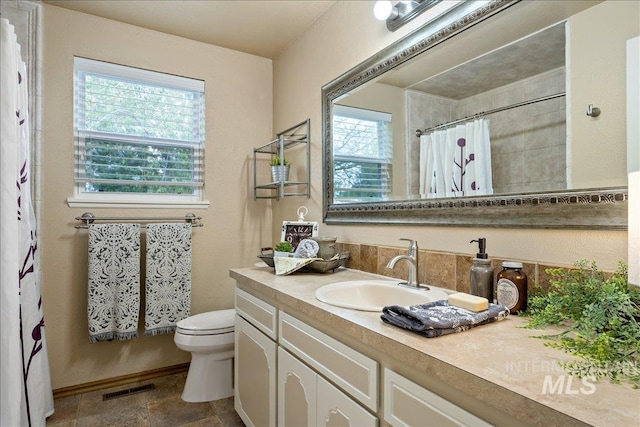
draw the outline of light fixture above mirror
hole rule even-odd
[[[374,14],[377,19],[386,21],[386,26],[390,31],[394,31],[410,21],[424,12],[430,9],[443,0],[424,0],[400,1],[394,6],[390,0],[378,0],[374,6]]]

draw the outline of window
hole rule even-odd
[[[333,114],[334,199],[337,203],[364,200],[385,200],[391,191],[392,175],[392,114],[338,105],[333,105]]]
[[[184,202],[200,201],[204,179],[204,81],[197,80],[80,58],[74,58],[74,113],[76,198],[81,199],[111,201]]]

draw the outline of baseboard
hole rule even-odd
[[[151,379],[180,373],[188,371],[189,363],[175,365],[128,375],[120,376],[68,387],[53,390],[53,395],[54,399],[70,396],[97,390],[115,387],[122,385]]]

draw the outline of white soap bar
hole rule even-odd
[[[448,296],[448,301],[449,305],[454,306],[460,307],[474,312],[478,312],[483,311],[488,309],[488,300],[485,298],[464,293],[456,293]]]

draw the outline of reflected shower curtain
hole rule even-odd
[[[422,198],[436,198],[486,195],[493,194],[492,181],[490,137],[488,120],[483,118],[443,130],[439,130],[420,137],[420,193]]]
[[[37,249],[35,216],[31,202],[31,189],[29,131],[27,112],[28,106],[26,68],[20,57],[20,47],[17,42],[14,28],[7,19],[0,18],[0,46],[1,50],[0,77],[0,202],[0,232],[2,237],[0,243],[0,409],[0,426],[45,426],[45,417],[53,413],[53,400],[45,335],[38,267],[35,254]]]

